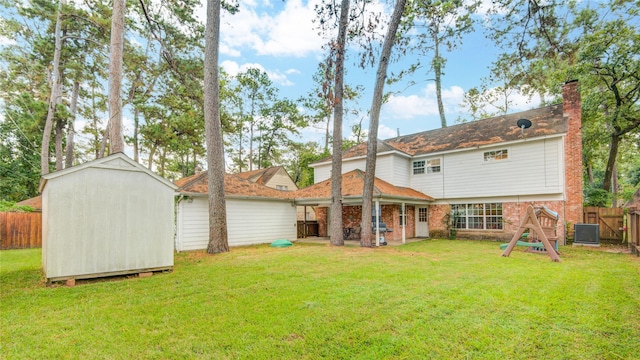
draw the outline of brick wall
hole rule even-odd
[[[402,240],[402,228],[400,225],[400,204],[392,205],[381,205],[381,221],[385,223],[388,227],[394,230],[390,233],[385,234],[388,240]],[[354,229],[360,227],[361,222],[362,210],[361,206],[343,206],[343,228],[350,228]],[[317,220],[319,225],[319,237],[328,237],[327,224],[328,207],[316,207]],[[415,236],[415,208],[412,206],[406,206],[407,218],[407,223],[405,229],[405,235],[407,239]]]
[[[502,203],[503,215],[503,230],[456,230],[456,238],[501,241],[507,241],[511,239],[519,226],[526,211],[527,206],[531,205],[535,207],[544,206],[559,214],[557,233],[561,245],[565,234],[564,221],[564,215],[565,210],[563,201],[548,201],[544,202],[508,202]],[[431,205],[429,208],[429,220],[430,236],[433,238],[448,238],[448,232],[445,221],[450,211],[450,205],[445,204],[439,205]]]
[[[582,222],[583,210],[583,175],[582,152],[581,113],[581,100],[577,81],[569,81],[562,87],[564,115],[568,118],[568,131],[564,139],[565,155],[565,191],[566,207],[564,215],[567,222],[571,225]]]

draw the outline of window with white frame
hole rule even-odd
[[[495,161],[504,160],[508,159],[508,150],[506,149],[502,149],[500,150],[495,150],[484,152],[484,161],[486,162],[490,162]]]
[[[288,190],[288,186],[284,185],[276,185],[276,189],[279,190]]]
[[[423,160],[419,160],[421,161],[413,161],[413,173],[414,175],[419,174],[424,174],[425,172],[425,161]]]
[[[427,160],[427,173],[437,173],[441,172],[441,162],[440,158],[435,158],[437,159],[433,159]]]
[[[484,230],[499,230],[503,229],[503,220],[502,203],[479,203],[475,204],[453,204],[451,207],[451,213],[453,220],[453,227],[457,229]]]
[[[405,206],[404,208],[401,204],[400,209],[399,218],[400,222],[400,226],[405,225],[406,223],[406,217]]]

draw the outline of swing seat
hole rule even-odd
[[[544,248],[544,244],[540,242],[533,242],[517,241],[516,246],[520,246],[536,248]],[[509,243],[505,243],[500,245],[500,250],[504,250],[508,247]]]

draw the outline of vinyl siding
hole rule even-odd
[[[288,202],[261,200],[227,199],[227,225],[229,246],[237,246],[266,243],[279,239],[296,240],[296,209]],[[201,249],[206,249],[208,242],[208,205],[206,197],[193,198],[193,202],[181,201],[178,207],[178,229],[176,241],[176,250],[183,251]]]
[[[409,186],[409,177],[407,159],[403,157],[392,154],[378,156],[376,166],[376,177],[383,180],[398,186]],[[314,183],[318,183],[325,180],[329,179],[331,172],[331,164],[324,164],[314,168]],[[362,158],[363,159],[347,160],[342,163],[342,172],[343,174],[356,169],[365,170],[366,163],[366,159]]]
[[[285,186],[288,188],[285,190],[296,190],[297,186],[296,185],[291,178],[284,169],[281,169],[264,185],[271,188],[277,189],[277,186]]]
[[[563,192],[561,169],[562,138],[555,138],[473,150],[446,154],[442,156],[442,172],[438,174],[427,174],[411,175],[411,187],[423,192],[438,199],[472,198],[487,197],[555,194]],[[484,151],[507,149],[509,153],[508,159],[489,162],[484,162]]]

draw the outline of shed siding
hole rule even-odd
[[[229,245],[234,246],[268,243],[281,238],[292,240],[296,240],[296,208],[288,202],[260,200],[227,199],[227,225]],[[206,249],[208,242],[208,205],[206,197],[195,197],[192,202],[180,201],[179,210],[178,238],[176,240],[176,249],[180,251]]]
[[[66,277],[134,270],[173,266],[173,190],[143,171],[135,170],[125,162],[117,169],[102,167],[91,167],[49,180],[43,192],[43,264],[47,278]]]
[[[411,175],[411,187],[428,194],[437,199],[447,199],[526,195],[555,194],[563,192],[561,173],[561,138],[556,138],[494,147],[454,153],[444,154],[442,161],[442,172],[438,174],[427,174]],[[507,149],[509,154],[507,160],[484,162],[484,151]]]

